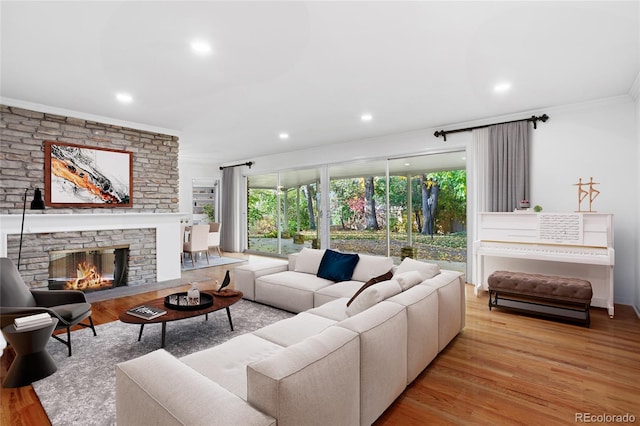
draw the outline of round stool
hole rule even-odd
[[[15,358],[11,365],[3,382],[4,388],[14,388],[28,385],[33,382],[49,376],[58,369],[50,354],[44,349],[58,322],[57,318],[52,318],[51,324],[34,329],[23,331],[17,331],[12,323],[1,330],[6,339],[13,348],[16,354]]]

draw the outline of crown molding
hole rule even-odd
[[[72,110],[56,107],[10,98],[0,97],[0,104],[40,112],[76,118],[117,126],[156,133],[180,137],[182,133],[177,130],[159,127],[102,116],[90,114]]]

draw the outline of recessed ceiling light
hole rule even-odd
[[[278,135],[280,139],[285,140],[289,138],[289,134],[287,133],[281,133]]]
[[[210,54],[212,49],[210,44],[208,42],[201,40],[195,40],[191,42],[191,47],[194,52],[200,55],[205,55]]]
[[[362,121],[367,122],[372,120],[373,118],[371,114],[362,114],[360,118],[361,120]]]
[[[410,163],[408,162],[403,164],[405,165],[403,166],[410,166]]]
[[[133,97],[129,94],[128,93],[120,92],[121,93],[117,93],[116,96],[117,100],[123,103],[130,103],[133,101]]]
[[[499,93],[503,93],[507,91],[511,88],[511,84],[507,82],[503,82],[505,83],[500,83],[494,86],[494,92]]]

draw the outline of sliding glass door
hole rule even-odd
[[[247,205],[248,229],[248,250],[254,253],[284,255],[297,252],[304,247],[319,247],[319,229],[320,217],[318,208],[320,197],[320,179],[318,169],[303,169],[251,176],[248,179],[248,201]]]
[[[464,151],[357,162],[334,164],[326,167],[284,171],[248,177],[248,245],[251,252],[266,254],[285,255],[300,251],[303,247],[328,248],[342,251],[393,257],[398,264],[406,256],[439,263],[448,269],[464,270],[466,259],[466,178]],[[323,199],[322,188],[325,188],[327,200]]]

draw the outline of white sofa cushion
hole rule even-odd
[[[320,306],[305,312],[320,316],[337,321],[340,321],[348,318],[346,311],[347,307],[346,304],[348,300],[346,297],[336,299],[323,304]]]
[[[432,278],[440,273],[440,269],[438,265],[431,263],[416,260],[407,257],[403,260],[394,273],[394,278],[396,274],[401,274],[408,271],[418,271],[422,277],[422,281]]]
[[[439,330],[438,334],[439,346],[439,351],[442,351],[448,344],[465,326],[465,291],[463,275],[461,272],[446,270],[429,280],[423,282],[421,285],[436,288],[438,293],[438,306],[439,316],[438,323]]]
[[[296,313],[301,312],[314,307],[314,293],[320,289],[335,283],[308,273],[289,271],[263,276],[256,279],[255,294],[255,301]]]
[[[393,259],[389,257],[377,256],[363,254],[359,254],[359,260],[353,272],[352,280],[357,281],[366,282],[370,279],[384,274],[392,269],[393,265]]]
[[[249,363],[270,357],[284,347],[252,334],[244,334],[231,339],[223,344],[182,357],[180,361],[245,400],[247,399],[247,384],[246,367]]]
[[[403,291],[407,290],[423,281],[422,275],[419,271],[411,270],[413,271],[408,271],[400,273],[393,274],[393,279],[397,281],[400,285]]]
[[[325,425],[356,425],[360,423],[360,338],[357,333],[340,327],[330,327],[319,334],[289,347],[269,358],[251,364],[247,367],[248,385],[248,401],[252,406],[265,413],[272,413],[277,419],[278,426]]]
[[[411,383],[438,354],[438,295],[436,289],[425,285],[419,285],[390,298],[386,301],[397,303],[406,307],[407,317],[407,384]]]
[[[353,316],[365,310],[366,310],[380,302],[401,292],[402,289],[396,280],[389,280],[378,283],[367,288],[355,298],[351,304],[347,307],[346,312],[347,316]]]
[[[345,297],[351,298],[363,284],[361,282],[352,280],[350,281],[344,281],[333,284],[318,290],[314,295],[314,307],[317,307],[333,300]]]
[[[295,272],[301,272],[316,275],[325,252],[324,250],[305,248],[300,251],[298,256],[296,257],[294,269]]]
[[[181,362],[164,350],[160,349],[140,357],[115,365],[116,403],[116,423],[120,425],[196,425],[223,426],[234,424],[253,426],[275,426],[275,419],[259,411],[219,384],[207,378]],[[212,402],[226,409],[212,412],[206,409]]]
[[[360,425],[371,425],[397,397],[402,393],[406,386],[407,364],[407,321],[406,308],[396,303],[384,301],[359,314],[338,323],[337,325],[359,333],[360,339],[360,350],[361,398]]]
[[[234,270],[234,289],[243,292],[243,298],[250,300],[255,300],[255,280],[261,276],[280,272],[287,271],[288,267],[288,262],[283,260],[273,259],[268,260],[261,260],[254,263],[250,263],[239,266]]]
[[[306,312],[302,312],[294,317],[282,320],[262,328],[253,332],[253,334],[277,344],[286,347],[297,343],[311,336],[318,334],[330,326],[337,322],[332,320]]]

